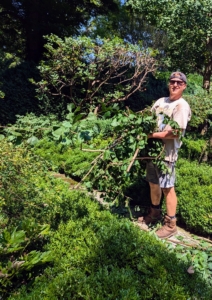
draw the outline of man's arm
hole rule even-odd
[[[164,139],[174,139],[179,138],[179,134],[173,134],[173,130],[166,130],[168,131],[157,132],[153,132],[155,133],[148,134],[148,140],[149,138]]]

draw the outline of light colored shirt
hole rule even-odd
[[[181,98],[177,100],[170,100],[169,97],[165,97],[158,99],[153,106],[151,110],[155,112],[157,117],[158,125],[158,131],[165,131],[173,129],[169,125],[163,124],[164,116],[165,115],[169,116],[171,119],[177,122],[179,126],[182,130],[182,135],[186,134],[185,133],[185,130],[187,126],[188,121],[191,119],[191,110],[189,104],[182,98]],[[176,139],[163,139],[163,141],[165,145],[165,160],[170,162],[174,162],[177,160],[178,156],[178,151],[182,144],[182,141],[178,138],[174,138]]]

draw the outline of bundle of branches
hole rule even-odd
[[[127,189],[132,183],[145,176],[146,162],[151,159],[160,169],[165,168],[164,161],[164,146],[161,140],[157,139],[148,139],[148,134],[154,132],[157,127],[157,118],[149,109],[145,109],[144,111],[137,113],[131,111],[121,112],[116,116],[111,124],[112,128],[111,134],[113,134],[113,141],[106,149],[102,150],[100,154],[93,162],[87,177],[89,181],[86,180],[86,186],[90,189],[96,189],[103,192],[104,200],[110,202],[118,204],[125,202],[130,199],[125,195]],[[179,128],[178,124],[167,117],[165,117],[165,122],[173,128],[177,129]]]

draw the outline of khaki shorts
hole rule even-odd
[[[158,184],[159,184],[161,188],[169,188],[174,187],[175,183],[176,176],[175,175],[175,162],[169,162],[165,161],[165,163],[167,167],[168,168],[166,172],[159,170],[158,167],[153,164],[152,161],[148,161],[146,165],[146,180],[151,183]]]

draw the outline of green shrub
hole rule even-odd
[[[37,116],[33,113],[30,113],[23,116],[19,115],[16,115],[17,119],[15,124],[11,126],[8,125],[3,131],[3,133],[7,140],[13,142],[13,143],[18,145],[22,143],[26,143],[33,146],[34,145],[40,140],[45,137],[49,137],[49,139],[52,139],[52,134],[53,128],[59,125],[59,121],[57,121],[56,116],[52,115],[47,116],[49,117],[43,115]]]
[[[34,152],[41,157],[42,157],[49,162],[54,170],[60,170],[60,172],[64,173],[69,176],[73,177],[77,177],[79,179],[83,177],[87,173],[91,167],[91,163],[99,154],[99,152],[92,152],[92,150],[103,149],[106,147],[110,139],[102,139],[102,135],[99,135],[98,138],[93,139],[92,142],[88,142],[83,144],[83,148],[88,149],[88,151],[81,151],[81,144],[77,143],[71,147],[62,144],[54,141],[48,141],[48,139],[44,139],[37,143],[34,148]]]
[[[191,126],[195,129],[196,127],[197,129],[200,127],[205,124],[205,123],[209,118],[211,121],[212,111],[212,102],[211,95],[205,94],[206,95],[198,94],[196,95],[185,95],[185,99],[189,104],[191,108],[192,113],[192,117],[190,123],[189,121],[189,126]]]
[[[206,139],[195,138],[187,134],[187,137],[183,139],[183,144],[180,150],[180,156],[189,160],[194,160],[201,161],[201,160],[204,155],[204,154],[208,149],[208,143]]]
[[[39,69],[42,80],[37,83],[38,98],[42,101],[43,107],[46,112],[56,113],[63,117],[68,103],[72,103],[77,107],[79,112],[87,115],[90,111],[94,111],[97,107],[99,112],[103,112],[107,106],[111,106],[115,102],[122,103],[132,94],[140,89],[145,81],[146,75],[156,69],[154,58],[146,51],[138,46],[127,43],[117,37],[110,39],[94,39],[84,36],[78,36],[77,38],[67,37],[64,40],[52,34],[46,37],[47,42],[45,46],[47,59],[39,64]]]
[[[54,253],[54,262],[52,266],[46,269],[44,274],[36,279],[35,283],[28,289],[24,286],[19,293],[14,294],[10,299],[36,299],[40,297],[43,299],[74,299],[87,299],[91,300],[114,299],[138,300],[143,299],[193,299],[210,299],[211,293],[210,289],[197,273],[191,277],[185,270],[191,262],[184,263],[177,259],[174,253],[168,253],[165,245],[164,245],[148,233],[142,232],[129,221],[122,219],[118,219],[110,214],[109,211],[101,211],[97,208],[97,204],[91,202],[86,198],[80,200],[81,206],[83,202],[86,209],[86,213],[80,217],[74,218],[65,224],[61,224],[59,229],[52,237],[47,249]],[[78,203],[74,206],[77,210]]]
[[[208,235],[212,234],[212,179],[212,171],[211,167],[205,164],[199,164],[196,162],[189,162],[183,159],[180,159],[177,164],[177,180],[176,189],[179,203],[178,208],[178,212],[180,220],[185,224],[188,229],[200,234]]]
[[[76,191],[68,193],[67,184],[50,176],[48,169],[48,165],[39,157],[34,154],[27,148],[16,148],[10,143],[2,140],[0,151],[1,158],[0,171],[0,228],[0,256],[1,260],[0,265],[0,294],[6,296],[11,291],[17,288],[22,283],[26,283],[32,281],[37,275],[41,273],[45,265],[52,260],[52,256],[51,251],[44,251],[44,246],[47,242],[52,230],[56,230],[60,222],[70,220],[73,216],[79,217],[87,213],[87,209],[79,204],[77,209],[71,208],[80,199],[85,195]]]

